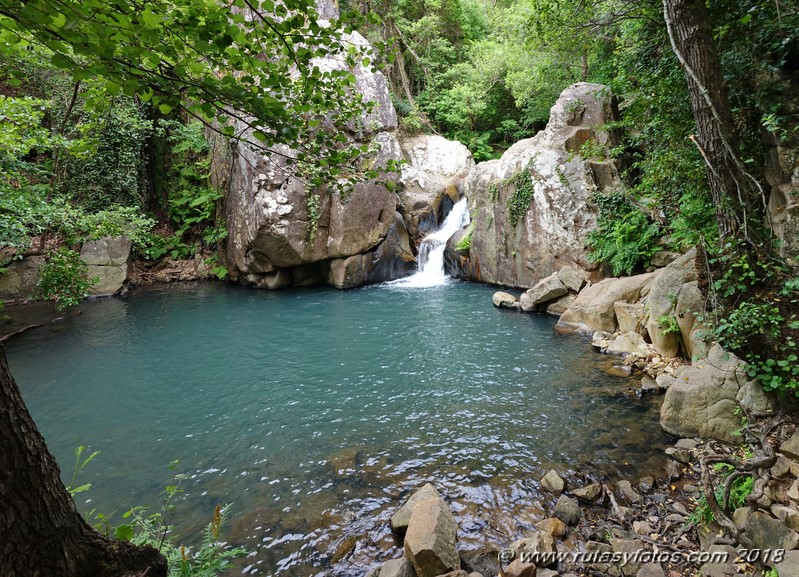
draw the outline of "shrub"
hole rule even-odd
[[[41,277],[37,286],[39,294],[43,298],[55,301],[56,307],[59,311],[79,303],[81,299],[88,296],[90,287],[97,282],[96,279],[87,279],[87,266],[80,258],[79,253],[67,247],[63,246],[49,253],[47,261],[42,268]]]

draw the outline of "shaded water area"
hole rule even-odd
[[[459,548],[468,552],[486,544],[504,546],[545,515],[541,507],[552,498],[539,493],[538,479],[552,467],[564,473],[631,478],[663,470],[660,450],[666,440],[658,426],[657,399],[634,400],[615,393],[630,384],[605,375],[596,365],[603,360],[582,337],[556,334],[551,318],[495,309],[491,303],[492,287],[453,282],[425,290],[384,285],[343,292],[323,289],[270,292],[217,283],[140,290],[125,298],[81,304],[82,315],[25,333],[5,343],[11,367],[30,410],[69,481],[76,445],[102,451],[78,479],[94,485],[77,498],[79,509],[122,512],[132,505],[158,505],[160,492],[170,480],[169,462],[178,457],[185,479],[176,517],[178,534],[196,536],[218,503],[234,502],[227,538],[254,551],[231,574],[286,575],[363,575],[371,562],[399,554],[387,524],[390,516],[407,491],[432,480],[452,506],[460,525]]]

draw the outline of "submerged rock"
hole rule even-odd
[[[519,309],[519,302],[517,297],[506,292],[500,291],[496,291],[492,297],[492,301],[495,307],[504,308]]]

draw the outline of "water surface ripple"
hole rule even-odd
[[[178,505],[178,533],[189,536],[206,523],[216,503],[235,502],[229,539],[254,551],[233,573],[267,575],[364,575],[370,561],[399,555],[387,523],[401,496],[426,481],[433,481],[451,504],[460,524],[460,548],[466,552],[488,544],[503,546],[542,518],[549,498],[539,493],[537,480],[551,467],[567,473],[632,477],[662,466],[656,450],[664,442],[653,403],[616,394],[624,385],[596,368],[601,359],[583,338],[554,333],[551,318],[494,309],[489,287],[453,282],[436,288],[414,289],[385,285],[343,292],[323,289],[269,292],[222,284],[161,287],[80,306],[83,313],[53,327],[31,331],[6,344],[10,363],[30,410],[67,478],[71,475],[74,448],[81,444],[102,452],[80,478],[94,486],[77,501],[80,508],[122,512],[134,504],[158,504],[159,493],[171,479],[167,466],[176,457],[187,476]]]

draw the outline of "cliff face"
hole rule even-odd
[[[527,287],[567,265],[584,272],[589,279],[601,276],[596,265],[587,260],[586,237],[596,224],[596,214],[590,203],[590,196],[595,191],[615,186],[619,180],[615,161],[584,159],[588,152],[617,145],[616,136],[599,128],[614,117],[612,103],[601,85],[578,83],[566,89],[552,108],[548,126],[534,137],[516,143],[499,159],[478,164],[465,180],[464,193],[470,200],[473,222],[469,254],[448,252],[449,273],[463,278],[507,286]]]
[[[352,286],[394,278],[410,271],[414,263],[403,219],[397,217],[398,195],[376,180],[360,183],[346,196],[310,189],[286,160],[286,156],[293,156],[293,151],[286,145],[274,147],[271,154],[266,154],[245,142],[239,142],[228,161],[230,165],[225,211],[229,234],[226,249],[226,261],[232,280],[253,286],[273,288],[328,282],[340,287]],[[356,78],[355,91],[376,105],[347,129],[347,138],[353,143],[370,143],[377,152],[371,167],[378,170],[401,158],[400,146],[394,133],[397,127],[397,118],[384,75],[359,64],[350,70]],[[331,58],[315,62],[321,69],[345,69],[347,65],[342,58]],[[336,18],[334,2],[322,1],[317,8],[322,19]],[[368,51],[369,43],[355,31],[345,39],[348,45]],[[358,256],[358,266],[345,262],[353,256]],[[385,181],[397,180],[395,176],[387,175]]]

